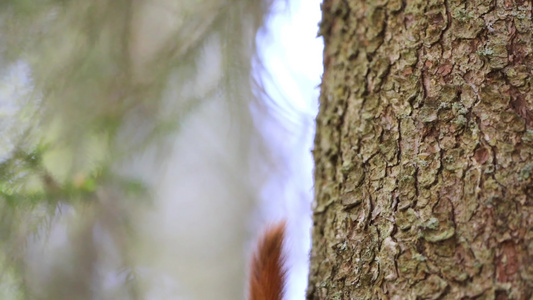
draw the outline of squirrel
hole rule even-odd
[[[283,292],[286,278],[286,271],[284,267],[285,259],[285,255],[283,252],[283,247],[286,228],[286,222],[282,221],[267,229],[267,230],[258,243],[257,249],[252,257],[249,283],[249,295],[248,300],[281,300],[283,296]]]

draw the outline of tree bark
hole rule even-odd
[[[321,33],[325,41],[323,78],[314,154],[316,163],[313,239],[308,299],[532,299],[533,295],[533,104],[532,87],[533,50],[531,1],[519,0],[373,0],[324,0]]]

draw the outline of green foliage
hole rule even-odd
[[[131,0],[0,0],[0,73],[0,133],[3,137],[0,153],[0,269],[0,299],[28,298],[25,249],[29,240],[47,235],[50,227],[61,219],[63,208],[75,211],[72,233],[82,236],[97,226],[102,226],[123,258],[122,267],[134,271],[128,252],[134,239],[130,228],[134,209],[151,199],[150,185],[142,180],[144,174],[129,174],[127,166],[148,150],[162,150],[170,133],[179,129],[181,120],[207,98],[221,94],[238,109],[242,109],[242,99],[251,99],[250,74],[255,32],[260,27],[268,5],[256,0],[165,1],[157,2],[162,8]],[[151,22],[161,15],[170,19],[168,28],[151,28]],[[44,300],[61,298],[51,283],[41,295]],[[65,264],[75,265],[92,257],[81,255],[71,261],[65,256]],[[211,65],[205,62],[211,56],[220,57],[221,65]],[[91,249],[97,241],[85,238],[81,247]],[[10,69],[25,69],[18,79],[11,75]],[[137,288],[133,288],[135,298],[142,298]],[[62,275],[59,271],[51,280],[60,280]],[[3,103],[13,108],[4,112]],[[215,75],[206,76],[206,69]],[[127,286],[134,284],[128,279]]]

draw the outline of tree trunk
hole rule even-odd
[[[533,103],[531,74],[533,66],[531,1],[519,0],[404,0],[324,0],[321,33],[325,40],[323,79],[314,152],[316,162],[313,242],[308,299],[532,299],[533,295]]]

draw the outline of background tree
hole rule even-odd
[[[421,0],[397,1],[327,0],[322,4],[323,16],[320,33],[325,39],[324,70],[314,154],[316,162],[313,241],[308,299],[530,299],[533,294],[533,116],[532,70],[533,66],[532,5],[530,1],[490,1]]]

